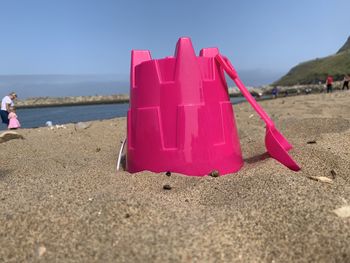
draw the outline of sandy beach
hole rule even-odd
[[[331,94],[322,94],[290,97],[260,102],[275,122],[276,126],[295,147],[290,153],[303,169],[299,172],[293,172],[265,154],[264,137],[266,127],[247,102],[234,107],[245,165],[238,173],[215,178],[209,176],[198,178],[173,173],[169,176],[147,172],[133,174],[123,171],[116,174],[116,161],[120,144],[126,133],[126,118],[91,122],[91,126],[86,129],[75,129],[74,124],[66,125],[67,129],[54,129],[42,128],[17,130],[25,138],[8,141],[0,144],[0,262],[7,262],[271,262],[350,262],[350,217],[340,217],[333,210],[350,205],[350,92],[339,92]],[[328,178],[329,182],[312,180],[319,176]],[[162,188],[167,184],[171,186],[170,191]]]

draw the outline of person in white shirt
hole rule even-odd
[[[9,110],[11,106],[14,106],[14,101],[17,97],[17,95],[15,92],[11,92],[11,93],[3,98],[1,102],[1,108],[0,112],[1,118],[3,123],[7,125],[9,124],[8,113],[9,115]]]

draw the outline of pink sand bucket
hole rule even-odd
[[[203,176],[214,170],[218,171],[222,175],[238,171],[243,164],[239,140],[234,118],[233,109],[228,94],[224,71],[232,78],[245,97],[266,124],[266,130],[265,143],[267,151],[272,157],[290,169],[296,171],[301,169],[288,153],[292,146],[275,127],[274,123],[262,108],[255,100],[240,80],[235,70],[227,58],[220,55],[217,48],[210,48],[202,49],[199,57],[196,56],[189,38],[180,38],[177,44],[175,56],[157,60],[152,60],[149,51],[132,51],[131,66],[131,75],[130,106],[127,119],[127,170],[132,173],[144,170],[156,172],[164,172],[168,171],[181,173],[186,175]]]
[[[200,56],[196,57],[190,38],[180,38],[176,47],[175,56],[162,59],[152,59],[149,51],[139,50],[133,50],[131,56],[130,105],[127,118],[127,148],[126,161],[127,171],[133,173],[145,170],[156,172],[175,172],[195,176],[204,176],[215,169],[222,175],[238,171],[243,164],[239,140],[235,123],[232,105],[230,101],[223,71],[214,58],[219,52],[217,48],[201,49]]]

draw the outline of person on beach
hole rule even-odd
[[[272,98],[275,99],[276,98],[278,94],[278,90],[277,86],[273,88],[272,91]]]
[[[17,117],[16,110],[14,106],[11,106],[9,110],[8,118],[9,120],[8,129],[16,129],[20,128],[20,124]]]
[[[9,124],[9,117],[8,119],[9,111],[11,106],[14,106],[14,101],[17,97],[17,95],[15,92],[11,92],[11,93],[3,98],[1,102],[1,106],[0,115],[3,123],[7,125]]]
[[[349,85],[350,77],[348,74],[344,76],[343,84],[342,89],[343,90],[344,90],[346,86],[347,90],[349,90]]]
[[[329,75],[326,80],[327,93],[331,93],[333,90],[333,77]]]

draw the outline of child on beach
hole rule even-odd
[[[15,107],[11,106],[9,110],[9,114],[8,116],[9,120],[8,129],[16,129],[20,128],[20,124],[17,118],[16,110]]]

